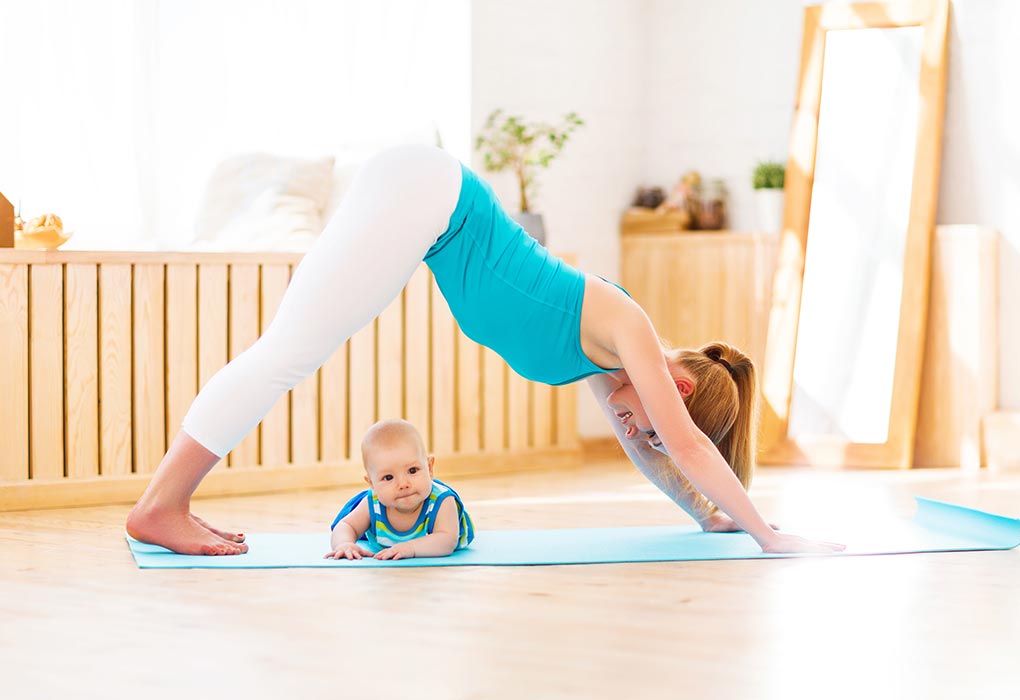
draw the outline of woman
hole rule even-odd
[[[127,519],[130,536],[186,554],[238,554],[247,551],[242,535],[221,531],[190,514],[190,497],[206,473],[262,419],[281,395],[317,369],[346,340],[380,313],[398,295],[422,260],[428,264],[462,331],[500,354],[521,376],[553,385],[587,379],[632,459],[655,484],[697,517],[705,529],[745,529],[767,552],[824,552],[842,548],[775,532],[760,516],[714,443],[692,421],[681,394],[708,396],[729,394],[729,425],[705,428],[734,456],[733,445],[751,447],[754,375],[750,363],[702,353],[702,360],[719,366],[699,374],[691,358],[678,354],[669,367],[655,331],[643,310],[620,288],[596,277],[584,275],[550,254],[507,217],[487,185],[443,150],[411,145],[384,152],[363,166],[334,217],[297,269],[271,325],[257,342],[217,373],[200,392],[147,489]],[[749,476],[750,451],[737,468]],[[730,516],[713,513],[713,503]]]

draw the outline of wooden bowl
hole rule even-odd
[[[27,231],[16,232],[15,249],[40,249],[49,250],[56,249],[72,237],[73,232],[65,232],[55,227],[41,227]]]

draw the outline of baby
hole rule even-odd
[[[403,420],[384,420],[373,425],[364,436],[361,447],[366,481],[371,488],[356,495],[342,509],[332,524],[331,551],[324,558],[361,559],[364,555],[382,560],[418,557],[442,557],[468,545],[474,537],[473,524],[459,496],[448,486],[433,478],[434,456],[427,455],[422,437],[412,424]],[[370,552],[357,544],[363,539],[377,552]]]

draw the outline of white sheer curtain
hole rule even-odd
[[[7,96],[0,105],[0,192],[21,203],[24,216],[56,211],[75,234],[67,248],[172,248],[191,238],[195,210],[208,176],[219,160],[232,154],[256,151],[299,156],[362,155],[408,136],[438,133],[449,150],[466,160],[470,149],[470,0],[221,0],[214,2],[195,0],[0,1],[0,82]]]

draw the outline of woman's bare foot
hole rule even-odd
[[[128,517],[126,525],[127,533],[136,540],[165,547],[176,553],[192,555],[228,555],[243,554],[249,550],[246,544],[230,541],[202,521],[185,510],[161,510],[144,505],[140,502],[133,508]]]
[[[190,517],[200,525],[227,541],[237,543],[241,543],[245,541],[245,535],[242,533],[234,533],[218,529],[194,514],[190,514]]]

